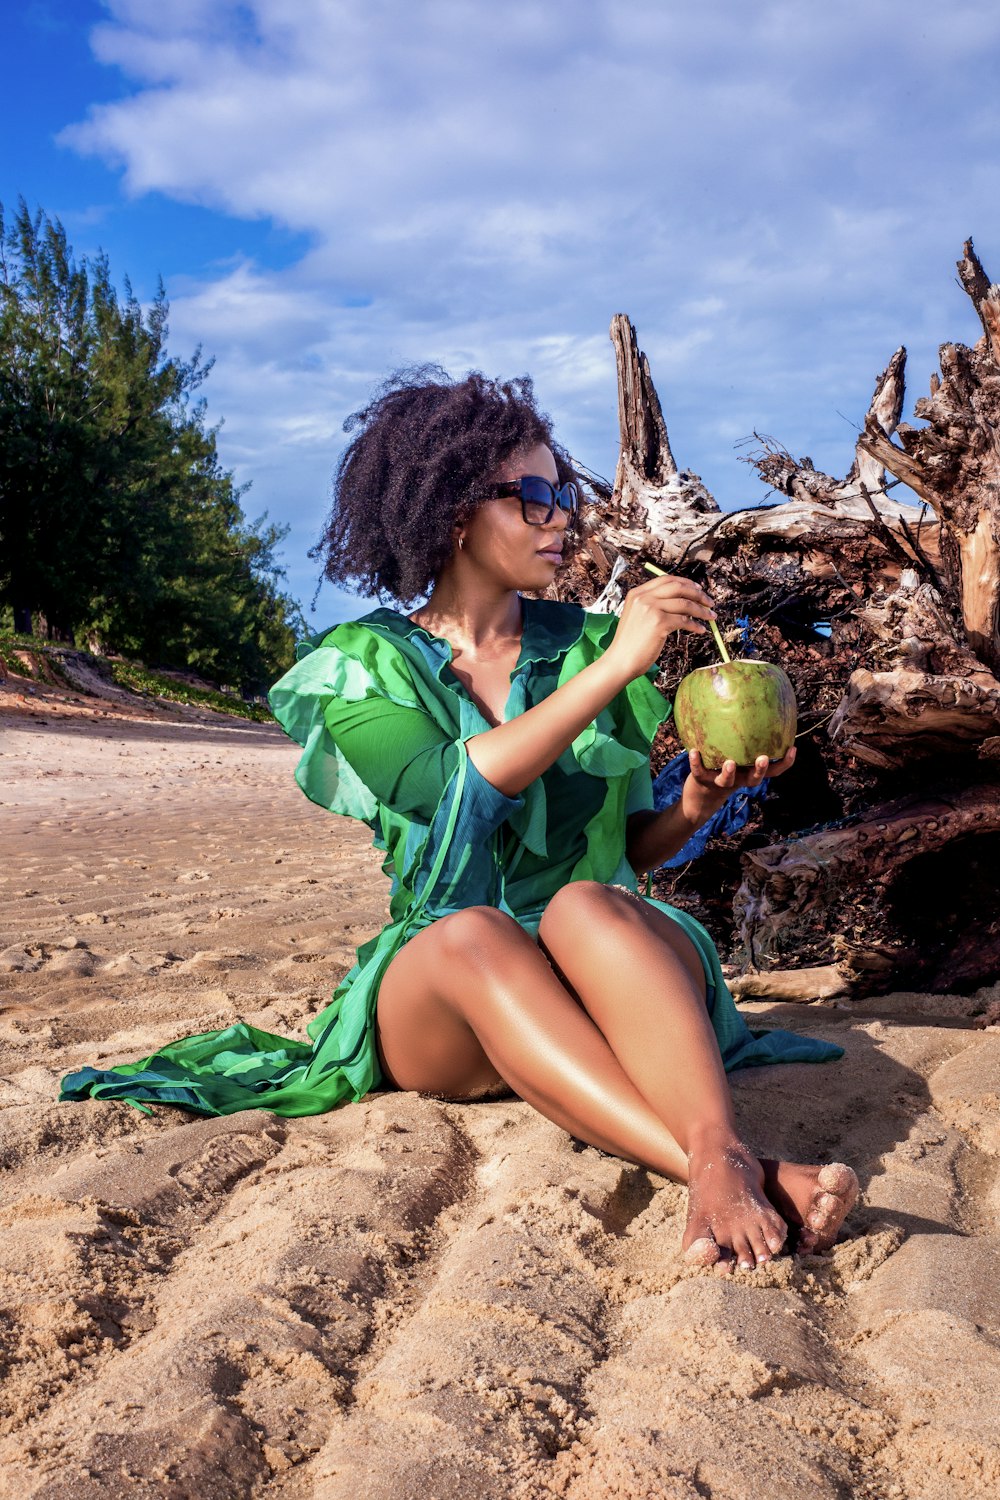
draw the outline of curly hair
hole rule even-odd
[[[536,407],[532,382],[527,376],[502,383],[472,371],[463,381],[453,381],[441,367],[429,365],[400,370],[388,379],[368,405],[348,418],[343,430],[355,434],[339,462],[333,481],[333,507],[322,537],[309,556],[323,559],[323,574],[329,580],[405,604],[427,594],[453,549],[453,531],[482,501],[499,470],[512,455],[541,443],[549,446],[555,458],[560,482],[579,481],[568,455],[553,439],[550,419]]]

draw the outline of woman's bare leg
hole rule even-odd
[[[487,908],[473,908],[438,921],[412,939],[391,963],[380,988],[377,1016],[380,1051],[386,1073],[399,1087],[463,1098],[502,1079],[555,1123],[588,1142],[682,1181],[689,1181],[689,1156],[622,1067],[605,1038],[558,977],[537,947],[510,918]],[[684,1237],[691,1257],[708,1265],[721,1258],[728,1264],[740,1224],[762,1225],[759,1190],[749,1210],[737,1204],[734,1230],[718,1216],[711,1234]],[[774,1195],[782,1211],[798,1220],[817,1208],[816,1168],[793,1168],[807,1178],[791,1182]],[[782,1243],[784,1226],[754,1229],[763,1260]],[[675,1045],[665,1061],[666,1077],[685,1066]],[[830,1215],[828,1204],[814,1234],[818,1249]],[[839,1205],[837,1225],[847,1210],[836,1191],[822,1195]],[[776,1216],[765,1206],[763,1222],[773,1227]],[[755,1253],[744,1249],[745,1263],[754,1264]],[[794,1212],[800,1200],[805,1205],[803,1216]]]
[[[592,1018],[626,1073],[687,1155],[691,1205],[683,1245],[697,1259],[716,1260],[730,1250],[743,1265],[764,1262],[781,1247],[786,1228],[778,1214],[802,1227],[801,1248],[818,1249],[831,1243],[858,1190],[854,1174],[842,1166],[818,1167],[756,1159],[739,1137],[729,1087],[706,1006],[704,970],[696,948],[676,921],[634,896],[588,881],[565,886],[551,901],[540,924],[539,942],[560,978]]]
[[[596,1146],[684,1182],[687,1176],[686,1154],[626,1075],[597,1027],[564,988],[536,944],[512,919],[490,908],[473,907],[440,919],[411,939],[390,963],[380,987],[377,1011],[378,1046],[385,1073],[397,1087],[461,1098],[503,1080],[520,1096],[568,1132]]]

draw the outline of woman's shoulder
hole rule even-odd
[[[408,617],[395,610],[385,607],[379,607],[356,619],[337,622],[300,642],[297,649],[300,658],[319,648],[343,649],[346,644],[375,635],[385,638],[404,637],[415,627]]]
[[[420,663],[396,621],[396,611],[377,609],[356,620],[340,622],[298,643],[295,664],[271,689],[268,700],[280,723],[291,710],[286,706],[293,702],[312,705],[310,711],[322,714],[327,702],[335,697],[351,702],[374,696],[385,697],[408,707],[420,703],[415,681],[423,675]]]
[[[526,626],[532,635],[550,634],[572,643],[584,632],[599,633],[614,629],[619,621],[616,615],[595,611],[576,603],[522,595],[522,603]],[[391,638],[408,639],[414,636],[428,636],[429,632],[406,614],[388,607],[378,607],[364,615],[352,620],[338,622],[303,641],[300,646],[307,652],[321,646],[337,646],[361,633],[371,633]]]
[[[378,679],[387,669],[394,677],[400,669],[409,669],[409,675],[438,680],[451,658],[451,648],[447,641],[434,635],[399,611],[381,606],[354,620],[340,622],[300,643],[296,651],[300,662],[316,653],[324,657],[329,653],[362,661]],[[521,661],[542,668],[546,662],[564,667],[569,658],[577,669],[607,648],[619,623],[616,615],[591,611],[576,603],[522,596],[524,622]]]
[[[572,627],[578,631],[586,625],[603,626],[617,623],[618,615],[594,610],[586,605],[572,602],[522,596],[522,601],[536,620],[555,626]]]

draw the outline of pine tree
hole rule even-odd
[[[281,589],[283,574],[275,554],[288,529],[243,518],[240,489],[218,459],[215,428],[208,427],[200,388],[211,368],[198,351],[187,362],[167,356],[168,304],[162,287],[145,313],[128,284],[119,299],[106,257],[76,265],[62,226],[22,204],[8,232],[0,205],[0,603],[12,608],[19,629],[34,611],[44,615],[50,633],[67,639],[83,632],[97,636],[106,649],[140,656],[150,664],[188,668],[248,691],[260,691],[292,658],[299,608]]]

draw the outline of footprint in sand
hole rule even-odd
[[[13,945],[0,952],[0,971],[30,973],[43,971],[88,978],[95,973],[99,962],[86,943],[74,936],[64,940],[53,949],[48,944],[36,944],[27,946]]]
[[[127,950],[107,961],[102,967],[102,973],[109,975],[153,975],[183,963],[180,956],[170,951],[164,952],[145,953],[135,950]]]
[[[252,965],[255,961],[253,955],[237,950],[227,950],[204,950],[196,953],[190,958],[179,963],[176,972],[182,974],[197,971],[216,969],[227,969]]]
[[[162,962],[151,961],[131,951],[126,951],[106,963],[101,971],[108,976],[147,975],[157,972],[159,968],[163,966]]]
[[[321,952],[301,952],[282,959],[271,965],[271,972],[277,974],[287,972],[303,965],[312,965],[320,963],[329,964],[330,960],[330,954],[328,950]]]
[[[46,950],[38,945],[25,946],[14,944],[0,951],[0,972],[33,972],[41,968],[47,956]]]
[[[46,966],[48,971],[82,978],[92,976],[96,971],[98,964],[93,954],[84,946],[59,951],[53,955]]]

